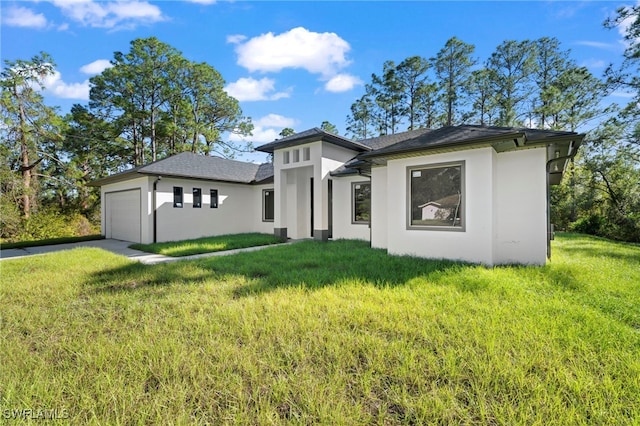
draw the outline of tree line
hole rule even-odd
[[[545,37],[537,40],[508,40],[499,45],[487,60],[482,63],[474,55],[475,47],[453,36],[431,59],[415,55],[398,62],[385,61],[381,73],[372,75],[370,83],[365,85],[365,92],[351,107],[347,120],[349,136],[359,139],[423,127],[434,128],[465,123],[499,126],[517,126],[575,130],[605,113],[599,106],[609,87],[570,57],[570,51],[562,49],[557,39]]]
[[[619,8],[617,15],[604,23],[610,29],[626,21],[628,46],[621,67],[610,66],[600,78],[575,62],[556,38],[502,42],[484,62],[474,56],[475,47],[453,36],[431,57],[412,56],[397,63],[387,60],[351,106],[346,122],[347,136],[360,139],[424,127],[434,128],[462,123],[503,126],[518,126],[587,132],[587,142],[561,185],[552,189],[552,220],[561,228],[640,242],[640,51],[638,46],[640,6]],[[99,191],[86,185],[94,179],[184,151],[230,156],[242,148],[224,139],[230,133],[250,135],[254,125],[242,113],[238,101],[224,92],[224,79],[212,65],[189,61],[176,49],[153,37],[131,41],[129,52],[115,52],[110,67],[92,78],[88,105],[75,104],[67,115],[60,116],[57,109],[45,105],[40,91],[45,77],[55,72],[54,60],[44,52],[28,60],[5,61],[0,75],[2,127],[0,178],[0,239],[35,239],[62,233],[95,231],[99,218]],[[622,88],[635,96],[628,105],[602,107],[602,100],[609,94]],[[320,127],[335,134],[337,127],[325,120]],[[295,132],[288,127],[279,134],[283,138]]]

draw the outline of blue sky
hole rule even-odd
[[[128,52],[130,40],[154,36],[178,49],[190,60],[207,62],[219,71],[227,83],[226,90],[238,99],[245,115],[252,117],[256,128],[250,140],[256,145],[272,141],[285,126],[299,131],[318,126],[326,119],[336,125],[342,135],[346,132],[346,120],[351,104],[364,93],[364,84],[370,82],[372,73],[380,73],[385,60],[399,61],[414,55],[433,57],[453,35],[476,46],[475,56],[482,62],[505,40],[536,39],[545,36],[558,38],[578,64],[586,66],[598,77],[609,63],[620,63],[625,46],[620,31],[605,29],[602,24],[620,6],[634,4],[615,1],[455,2],[415,1],[410,2],[336,1],[325,2],[219,1],[202,0],[184,1],[101,1],[85,0],[11,1],[1,0],[1,56],[3,60],[28,59],[41,51],[49,53],[56,62],[56,75],[49,79],[44,99],[48,105],[59,106],[63,114],[75,103],[88,104],[88,78],[104,69],[115,51]],[[610,99],[624,103],[625,94],[616,94]]]

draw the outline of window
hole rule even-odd
[[[366,224],[370,223],[371,199],[371,186],[370,182],[357,182],[352,184],[352,198],[353,202],[352,207],[352,223],[359,223]]]
[[[216,189],[211,189],[210,192],[210,208],[218,208],[218,190]]]
[[[450,230],[464,230],[465,215],[464,210],[464,162],[460,162],[408,168],[408,228],[415,229]]]
[[[183,206],[183,188],[181,187],[173,187],[173,199],[174,199],[173,203],[173,207],[176,208],[182,208]]]
[[[297,149],[293,150],[293,162],[296,163],[300,161],[300,158],[299,151],[300,150]]]
[[[202,193],[201,188],[193,188],[193,208],[201,208],[202,202]]]
[[[285,151],[284,153],[283,151],[283,163],[285,164],[289,164],[290,160],[290,155],[289,151]]]
[[[273,189],[263,190],[263,222],[270,222],[274,220],[274,204],[275,206],[274,192]]]
[[[310,159],[310,147],[307,147],[303,148],[303,161],[309,161]]]

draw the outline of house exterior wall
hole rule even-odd
[[[153,183],[153,178],[146,176],[136,178],[101,186],[101,234],[110,237],[108,234],[106,219],[107,215],[106,208],[107,210],[106,194],[111,193],[136,189],[140,190],[141,197],[140,204],[140,221],[141,233],[140,238],[142,243],[148,243],[153,241],[153,224],[152,220],[153,210],[153,201],[150,193]],[[132,218],[132,220],[138,220],[138,218]]]
[[[387,161],[387,188],[388,250],[389,254],[410,255],[431,258],[448,258],[493,265],[493,225],[492,180],[495,152],[491,147],[472,150],[423,156]],[[464,185],[465,223],[464,230],[443,230],[407,229],[408,181],[408,167],[454,162],[464,161]]]
[[[546,261],[546,228],[547,224],[546,199],[546,150],[541,148],[501,153],[497,155],[495,186],[496,190],[494,212],[494,264],[505,264],[514,263],[543,265]]]
[[[320,141],[279,149],[274,151],[274,182],[276,190],[274,228],[275,232],[281,236],[285,229],[287,237],[295,239],[313,237],[317,239],[327,239],[329,232],[329,196],[328,183],[331,178],[330,173],[355,156],[357,152]],[[311,224],[311,181],[313,177],[313,224]],[[304,155],[307,149],[308,158]],[[333,216],[334,224],[337,217]]]
[[[352,184],[358,182],[370,182],[368,178],[363,176],[350,176],[346,177],[341,177],[332,179],[333,195],[333,239],[349,239],[370,240],[370,225],[366,223],[353,223],[353,203]]]
[[[388,223],[389,207],[389,201],[387,193],[388,178],[387,167],[376,167],[371,170],[372,193],[371,198],[371,206],[372,212],[371,221],[371,246],[375,248],[388,248],[388,239],[389,227]]]
[[[273,222],[262,222],[262,189],[272,186],[258,186],[198,180],[164,177],[158,182],[156,194],[157,242],[171,241],[219,235],[252,232],[273,232]],[[183,208],[173,207],[173,186],[183,187]],[[200,208],[193,208],[193,188],[200,188],[202,192],[202,204]],[[218,208],[211,208],[210,189],[218,189]]]

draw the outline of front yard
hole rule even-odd
[[[444,261],[394,257],[355,241],[317,242],[311,241],[230,256],[147,266],[93,248],[1,262],[0,283],[1,320],[0,325],[0,416],[15,410],[58,410],[63,423],[130,424],[364,424],[632,424],[640,418],[640,247],[576,235],[563,235],[554,241],[552,261],[545,267],[517,267],[487,268]]]

